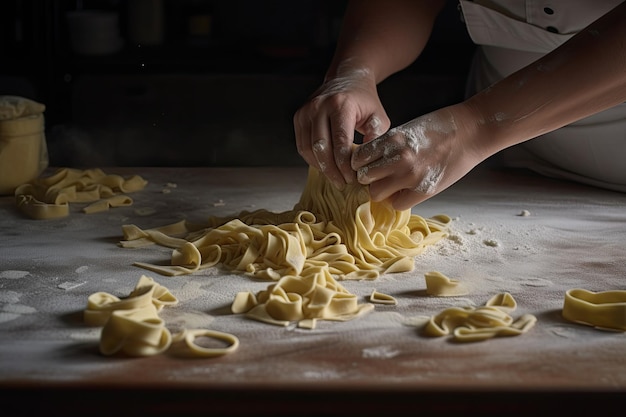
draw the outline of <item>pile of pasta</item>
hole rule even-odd
[[[285,325],[296,320],[301,326],[312,327],[317,319],[332,320],[348,320],[370,310],[372,305],[360,305],[356,296],[344,288],[338,281],[356,279],[375,279],[385,273],[407,272],[413,270],[416,256],[448,235],[450,217],[443,215],[426,218],[413,214],[410,210],[396,211],[389,203],[370,201],[368,187],[353,183],[340,190],[327,181],[315,168],[309,168],[307,183],[299,200],[292,210],[276,213],[265,210],[245,211],[236,216],[223,218],[212,217],[206,226],[183,221],[157,228],[144,230],[133,224],[123,226],[122,247],[133,248],[156,244],[173,249],[169,265],[158,265],[138,262],[134,265],[165,275],[174,276],[189,274],[220,264],[233,271],[238,271],[256,278],[274,281],[266,290],[255,293],[240,293],[236,297],[231,310],[236,313],[246,313],[252,318],[274,324]]]
[[[87,325],[102,327],[99,346],[100,352],[106,356],[122,353],[129,356],[153,356],[167,351],[175,355],[189,357],[210,357],[221,356],[235,351],[239,345],[239,339],[232,334],[206,329],[185,329],[173,335],[158,314],[164,307],[178,305],[178,299],[165,287],[156,282],[152,277],[142,275],[131,293],[123,299],[105,292],[97,292],[90,295],[82,317]],[[227,344],[223,347],[202,347],[195,342],[198,337],[216,339]]]
[[[118,207],[131,205],[134,201],[125,194],[141,190],[148,184],[146,180],[136,175],[126,178],[116,174],[107,174],[99,168],[85,170],[66,168],[61,168],[48,177],[42,177],[21,185],[15,191],[16,205],[21,212],[34,219],[51,219],[69,216],[69,203],[90,203],[83,208],[83,212],[89,214],[107,210],[111,207]]]

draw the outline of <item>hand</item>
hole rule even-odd
[[[364,140],[368,141],[384,133],[390,127],[390,122],[377,94],[375,79],[364,69],[349,70],[344,68],[339,76],[329,79],[318,89],[314,95],[294,116],[294,124],[297,148],[300,154],[308,164],[315,167],[341,190],[347,183],[356,182],[356,175],[350,164],[355,130],[364,135]]]
[[[481,160],[479,154],[468,145],[473,142],[472,130],[464,130],[460,117],[456,117],[451,107],[442,109],[415,119],[401,126],[392,129],[378,138],[362,144],[352,152],[351,166],[357,173],[357,178],[360,183],[369,186],[371,200],[378,201],[389,199],[396,210],[405,210],[433,196],[461,178]]]

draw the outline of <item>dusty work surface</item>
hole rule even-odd
[[[236,292],[263,289],[269,284],[214,268],[186,276],[165,277],[131,265],[135,262],[167,263],[172,250],[155,246],[139,249],[123,249],[117,245],[124,223],[148,229],[185,219],[200,222],[212,215],[223,216],[260,208],[276,211],[290,210],[297,201],[306,181],[306,168],[110,168],[105,173],[139,174],[150,182],[144,190],[131,194],[134,205],[89,215],[81,212],[82,204],[72,205],[70,217],[54,220],[30,220],[17,213],[12,197],[0,197],[0,384],[6,391],[38,389],[60,404],[66,391],[92,388],[106,390],[190,390],[207,399],[210,393],[265,392],[272,399],[271,392],[295,391],[412,393],[428,392],[439,402],[443,392],[482,393],[483,405],[489,401],[486,393],[563,392],[626,393],[626,333],[604,331],[565,321],[561,315],[565,291],[573,287],[597,291],[626,289],[626,195],[544,178],[525,172],[475,171],[448,190],[412,210],[423,217],[447,213],[452,219],[450,236],[417,257],[414,272],[384,275],[374,281],[343,282],[346,288],[366,301],[373,289],[397,297],[398,306],[377,306],[370,314],[349,322],[320,322],[314,330],[274,326],[229,313]],[[232,333],[240,339],[240,348],[231,355],[209,359],[181,359],[164,354],[148,358],[104,357],[98,353],[99,328],[89,328],[81,322],[88,295],[101,290],[122,297],[127,296],[143,273],[152,277],[179,298],[181,304],[164,309],[161,316],[173,332],[184,327],[207,328]],[[448,338],[426,338],[416,324],[450,306],[483,305],[493,294],[509,291],[519,303],[512,315],[534,314],[539,322],[527,334],[475,343],[454,343]],[[471,292],[464,297],[438,298],[425,295],[424,272],[436,270],[467,284]],[[77,394],[65,404],[83,401],[83,408],[90,397]],[[148,396],[152,402],[167,397],[166,393]],[[312,398],[312,409],[321,404]]]

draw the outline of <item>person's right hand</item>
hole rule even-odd
[[[363,69],[341,71],[341,75],[326,80],[314,94],[294,115],[294,125],[297,149],[306,162],[320,171],[336,186],[341,189],[348,183],[356,182],[356,174],[350,163],[354,140],[355,130],[363,135],[363,143],[368,142],[386,132],[390,126],[390,121],[379,99],[375,81],[368,71]]]

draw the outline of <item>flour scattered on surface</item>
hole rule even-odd
[[[36,309],[30,306],[19,304],[6,304],[0,308],[3,313],[9,313],[22,315],[23,314],[30,314],[35,313],[38,311]]]
[[[527,217],[531,215],[530,211],[526,210],[522,210],[521,212],[517,214],[518,216]]]
[[[139,208],[136,208],[134,211],[135,214],[139,216],[149,216],[154,214],[158,211],[157,210],[151,207],[143,207]]]
[[[99,341],[101,333],[101,328],[97,328],[91,328],[84,331],[76,332],[69,335],[70,339],[78,341]]]
[[[0,312],[0,323],[3,323],[11,321],[21,316],[20,314],[19,314]]]
[[[13,270],[7,270],[0,272],[0,278],[9,279],[18,279],[23,278],[28,275],[29,275],[29,271]]]
[[[87,266],[82,266],[78,267],[75,271],[75,272],[80,274],[81,273],[87,272],[86,271],[90,268]]]
[[[18,304],[20,297],[23,295],[14,291],[0,291],[0,323],[2,323],[14,320],[18,318],[23,314],[30,314],[36,312],[34,308],[20,304]]]
[[[0,291],[0,303],[17,303],[22,295],[23,294],[13,291]]]
[[[83,281],[66,281],[57,285],[57,288],[66,290],[70,290],[78,287],[86,283]]]
[[[304,378],[310,380],[321,380],[338,379],[342,377],[338,372],[330,370],[325,370],[323,371],[306,371],[302,374]]]
[[[552,281],[541,278],[537,278],[529,277],[521,281],[517,281],[522,285],[532,287],[545,287],[553,285]]]
[[[186,328],[209,328],[215,318],[208,314],[198,311],[179,311],[175,310],[165,311],[159,313],[167,323],[167,327],[173,332],[181,331]]]
[[[370,358],[389,359],[394,357],[402,353],[398,350],[394,349],[390,346],[377,346],[379,347],[366,348],[362,350],[362,358]]]

